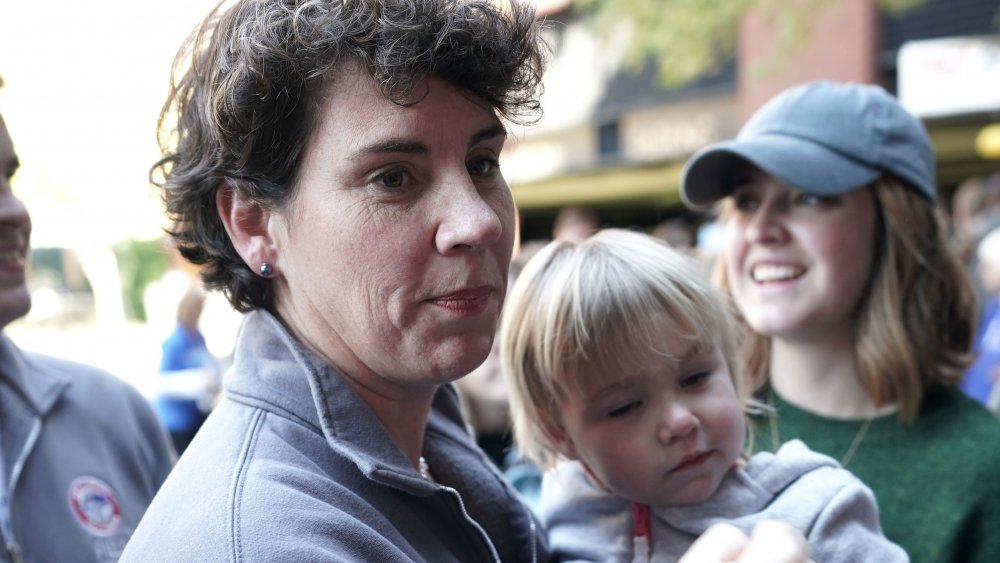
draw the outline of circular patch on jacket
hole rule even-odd
[[[89,476],[82,476],[75,479],[69,486],[68,497],[71,511],[77,520],[88,532],[101,536],[107,536],[113,533],[121,523],[121,509],[119,500],[109,486],[99,479]]]

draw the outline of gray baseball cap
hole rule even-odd
[[[905,110],[894,97],[878,86],[824,81],[806,84],[786,90],[762,106],[743,127],[735,139],[710,145],[689,158],[682,174],[681,195],[686,204],[695,208],[708,206],[726,197],[732,189],[733,167],[743,161],[747,161],[789,185],[809,193],[828,196],[842,194],[869,184],[884,174],[894,175],[933,203],[936,197],[935,158],[927,131],[919,119]]]

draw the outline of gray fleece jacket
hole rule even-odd
[[[4,493],[10,509],[10,522],[3,523],[0,515],[0,533],[5,549],[0,549],[0,562],[49,563],[111,563],[117,560],[145,510],[173,465],[175,454],[149,403],[135,389],[107,372],[88,366],[21,350],[10,340],[0,333],[0,445],[2,449]]]
[[[547,556],[532,515],[477,446],[462,421],[457,395],[451,386],[443,386],[435,396],[425,432],[424,455],[438,484],[421,478],[391,439],[380,422],[339,373],[294,340],[273,316],[261,310],[248,314],[238,338],[233,366],[224,381],[224,398],[209,417],[161,489],[126,548],[121,563],[197,561],[226,562],[428,562],[545,561]]]
[[[885,538],[881,530],[876,502],[870,489],[831,458],[811,451],[801,441],[790,441],[775,454],[764,452],[754,455],[746,466],[731,471],[714,495],[704,502],[693,506],[651,507],[652,562],[676,561],[710,525],[727,522],[748,534],[761,519],[775,519],[789,523],[805,535],[813,562],[858,562],[889,563],[910,561],[905,552]],[[578,462],[563,462],[544,476],[540,508],[543,523],[549,534],[550,546],[561,561],[619,562],[633,560],[633,520],[629,502],[612,494],[589,478]]]

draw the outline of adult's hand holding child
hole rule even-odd
[[[749,538],[736,527],[725,524],[718,524],[708,529],[692,546],[679,563],[721,563],[725,562],[746,563],[811,563],[809,556],[807,543],[801,533],[791,526],[783,522],[771,520],[764,520],[756,525]]]

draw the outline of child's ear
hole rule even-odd
[[[545,421],[542,424],[542,431],[559,454],[568,459],[573,460],[577,460],[578,458],[575,446],[563,427],[555,418],[547,414],[541,418]]]

